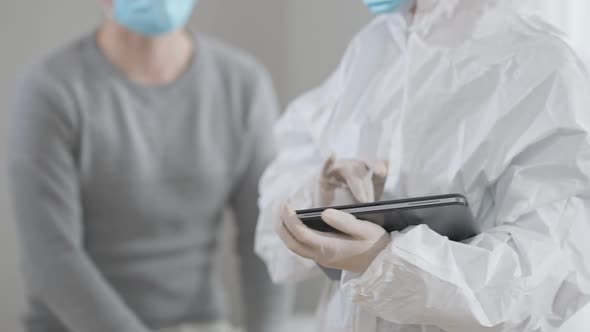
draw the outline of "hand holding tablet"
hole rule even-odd
[[[469,208],[467,200],[464,196],[457,194],[413,198],[364,204],[360,204],[330,207],[296,211],[298,218],[307,226],[312,229],[323,232],[339,232],[321,219],[322,212],[328,209],[333,209],[352,214],[358,219],[374,223],[382,227],[388,232],[401,231],[410,226],[425,224],[438,233],[454,241],[463,241],[477,235],[480,231],[479,225],[475,221]]]
[[[413,198],[408,199],[332,207],[294,211],[285,206],[277,232],[291,250],[303,257],[316,261],[330,279],[339,280],[342,270],[361,272],[368,267],[379,252],[390,242],[388,232],[401,231],[410,226],[425,224],[438,233],[454,241],[464,241],[478,234],[481,230],[471,214],[466,197],[456,194]]]

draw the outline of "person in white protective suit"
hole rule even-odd
[[[275,128],[280,154],[267,170],[261,184],[260,213],[255,251],[266,261],[274,282],[299,281],[319,272],[317,265],[344,270],[340,282],[331,282],[318,311],[318,331],[328,332],[415,331],[502,332],[553,331],[590,300],[590,79],[581,62],[557,30],[539,18],[525,16],[520,0],[418,0],[415,12],[401,10],[375,19],[353,40],[336,72],[320,87],[294,102]],[[453,242],[422,225],[389,234],[377,226],[332,209],[325,212],[322,219],[344,233],[338,235],[311,231],[294,216],[293,209],[451,193],[464,194],[484,232],[465,243]]]

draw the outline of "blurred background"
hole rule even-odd
[[[358,30],[372,18],[359,0],[246,0],[202,0],[191,25],[194,30],[212,35],[242,48],[254,55],[270,70],[283,106],[298,95],[317,85],[334,69],[347,43]],[[30,64],[47,52],[81,35],[90,33],[100,21],[101,12],[95,0],[67,0],[53,1],[20,0],[0,2],[0,161],[4,161],[4,133],[8,125],[5,118],[16,80]],[[0,162],[0,332],[22,332],[18,319],[24,307],[24,293],[18,263],[18,245],[6,198],[4,162]],[[586,33],[590,27],[586,18],[590,12],[590,0],[536,0],[531,8],[567,32],[572,43],[588,60],[590,52],[590,38]],[[312,315],[323,280],[319,279],[298,286],[297,315],[291,325],[294,331],[304,330]],[[233,229],[226,219],[220,235],[224,244],[219,253],[218,268],[232,294],[239,294],[235,265],[236,261],[231,248]],[[590,308],[573,318],[564,328],[562,332],[587,332],[590,328]],[[234,307],[235,320],[239,320],[240,308]]]

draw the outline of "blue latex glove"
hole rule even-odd
[[[364,4],[368,6],[369,10],[374,14],[383,14],[392,12],[399,8],[403,4],[409,0],[363,0]]]

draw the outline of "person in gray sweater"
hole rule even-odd
[[[28,332],[79,332],[228,331],[227,314],[220,300],[222,289],[212,269],[221,214],[227,205],[233,209],[238,232],[236,248],[240,256],[247,332],[279,331],[290,310],[292,290],[272,285],[264,265],[254,254],[253,247],[257,214],[257,184],[262,172],[275,154],[270,131],[278,109],[271,81],[263,68],[248,55],[212,39],[192,35],[183,28],[193,9],[194,1],[160,0],[103,0],[108,17],[98,30],[49,55],[33,67],[20,83],[11,116],[8,159],[12,199],[22,245],[23,272],[28,288],[29,310],[24,320]],[[133,3],[141,3],[142,8],[132,8]]]

